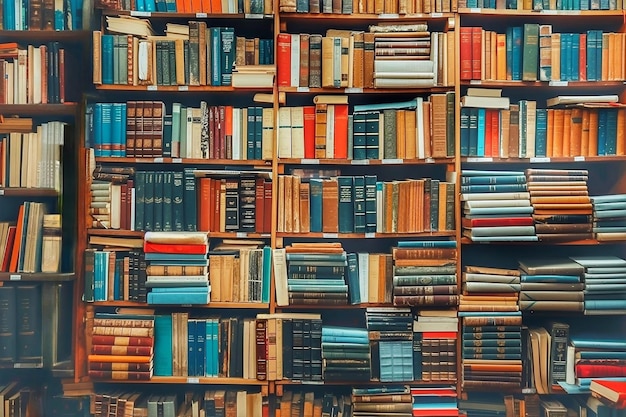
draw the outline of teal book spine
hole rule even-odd
[[[101,110],[102,108],[101,125],[101,157],[108,157],[112,156],[113,140],[113,103],[102,103]]]
[[[187,376],[199,376],[198,374],[197,363],[199,362],[196,354],[197,348],[197,321],[194,319],[188,319],[186,324],[187,328]]]
[[[353,188],[353,177],[349,176],[339,176],[337,179],[339,192],[338,215],[338,227],[339,233],[350,233],[354,232],[354,211]]]
[[[214,371],[213,356],[213,323],[214,319],[208,317],[205,321],[204,337],[205,341],[204,359],[205,365],[205,376],[211,377],[212,376],[217,376],[213,373]]]
[[[522,27],[514,27],[511,29],[512,43],[512,50],[511,54],[512,60],[512,80],[518,81],[522,79],[522,45],[523,31]]]
[[[461,185],[460,189],[461,193],[477,193],[500,192],[508,192],[527,191],[527,184],[523,183],[524,184],[485,184],[465,185]]]
[[[186,169],[184,171],[184,188],[183,195],[184,217],[184,231],[196,231],[197,225],[197,207],[196,184],[196,180],[193,169]]]
[[[366,141],[367,134],[366,131],[366,124],[367,122],[365,113],[353,113],[353,145],[352,147],[353,159],[358,160],[362,160],[367,159],[367,155],[366,148],[367,150]]]
[[[506,75],[507,80],[512,80],[513,74],[513,27],[507,27],[505,35],[506,59]],[[515,0],[510,0],[513,1],[518,2]]]
[[[370,112],[366,114],[366,159],[380,159],[379,138],[379,112]]]
[[[259,106],[255,107],[254,132],[254,159],[258,160],[262,160],[262,140],[263,126],[262,122],[263,118],[263,108]]]
[[[419,240],[415,241],[399,241],[397,245],[400,248],[456,248],[457,246],[456,241],[452,240]]]
[[[598,156],[603,156],[607,155],[606,151],[607,139],[607,129],[608,113],[608,109],[598,109],[598,117],[597,152]]]
[[[606,112],[606,124],[605,155],[616,155],[617,137],[617,127],[618,109],[607,109]]]
[[[310,182],[310,231],[314,233],[322,231],[322,218],[323,214],[322,205],[322,179],[311,179]]]
[[[469,111],[468,129],[469,135],[469,143],[468,156],[478,156],[478,125],[479,109],[475,108],[470,108]]]
[[[194,293],[187,292],[169,293],[159,293],[151,292],[147,294],[147,304],[169,304],[176,305],[191,304],[204,305],[209,302],[209,294],[200,292]]]
[[[221,72],[222,66],[221,60],[222,55],[221,48],[222,48],[221,35],[221,27],[212,27],[209,29],[210,33],[210,41],[211,49],[210,56],[211,54],[210,60],[211,64],[210,85],[215,86],[221,86],[222,76]]]
[[[572,61],[572,37],[570,33],[561,33],[561,50],[560,54],[561,62],[561,80],[566,81],[571,80],[572,70],[571,59]]]
[[[227,86],[232,85],[232,69],[235,59],[235,32],[233,27],[223,27],[220,32],[221,38],[221,66],[220,70],[221,74],[221,78],[220,85]]]
[[[0,287],[0,317],[4,318],[0,322],[0,360],[4,362],[13,363],[16,361],[17,355],[16,332],[17,332],[17,307],[16,286],[5,285]],[[87,296],[83,298],[87,299]]]
[[[536,109],[536,124],[535,147],[535,157],[545,157],[547,150],[547,109]]]
[[[331,261],[346,261],[347,257],[345,252],[341,253],[287,253],[286,256],[287,261],[314,261],[318,260]]]
[[[446,121],[447,125],[446,130],[446,155],[449,157],[453,157],[455,154],[455,122],[456,118],[455,109],[455,92],[446,92],[446,102],[447,106],[446,115]]]
[[[476,156],[480,157],[485,156],[485,152],[486,118],[486,109],[482,108],[478,108],[477,121],[477,135]]]
[[[460,111],[460,152],[461,156],[470,156],[469,150],[470,146],[470,133],[469,128],[470,108],[464,107]]]
[[[523,27],[522,66],[522,79],[525,81],[536,81],[537,77],[539,49],[539,25],[534,23],[526,23]]]
[[[358,261],[356,253],[348,253],[347,258],[347,275],[349,292],[349,296],[350,304],[355,305],[361,303],[360,295],[359,280]]]
[[[269,303],[270,299],[270,286],[272,266],[272,251],[270,246],[265,246],[263,249],[262,259],[263,259],[262,265],[263,269],[262,282],[261,303]]]
[[[122,157],[126,155],[124,150],[126,141],[126,125],[124,121],[125,109],[125,103],[112,103],[112,114],[111,131],[112,143],[111,156],[116,157]]]
[[[570,80],[575,81],[579,80],[580,68],[579,56],[580,42],[580,35],[581,34],[577,33],[570,34],[571,38],[571,46],[572,50],[571,55],[571,67]],[[577,8],[572,10],[578,10]]]
[[[255,159],[256,145],[255,141],[256,139],[255,131],[256,117],[256,107],[247,107],[247,124],[246,129],[247,127],[246,147],[247,159],[251,160]]]
[[[154,230],[154,192],[155,172],[151,171],[145,172],[144,193],[144,207],[143,212],[144,226],[143,230],[148,231]]]
[[[500,176],[495,170],[493,173],[488,176],[461,176],[461,185],[479,185],[502,184],[519,184],[526,183],[526,177],[523,175],[509,175],[511,176],[504,175]]]
[[[377,176],[366,175],[365,178],[365,225],[365,233],[372,233],[376,232],[377,222],[377,191],[376,193],[377,185]]]
[[[470,347],[501,347],[505,348],[510,346],[521,347],[520,333],[517,333],[517,338],[501,339],[494,339],[496,338],[488,339],[469,339],[463,338],[463,348]]]
[[[91,144],[94,150],[94,157],[101,157],[103,152],[102,119],[102,109],[103,103],[95,103],[93,106],[93,134]]]
[[[354,226],[354,233],[365,233],[366,229],[366,210],[365,181],[365,176],[355,176],[353,179],[353,190]],[[340,215],[340,223],[341,221],[341,213]],[[340,193],[341,191],[341,184],[340,186]]]
[[[195,336],[196,340],[195,359],[195,374],[198,376],[205,376],[206,374],[205,356],[206,342],[206,335],[205,331],[206,327],[206,319],[195,319]]]
[[[163,185],[164,177],[164,171],[155,171],[154,174],[153,211],[153,230],[158,231],[163,231],[163,206],[164,184]]]
[[[172,341],[172,316],[169,314],[165,315],[156,315],[154,321],[154,368],[153,370],[154,376],[173,376]]]
[[[114,84],[114,71],[115,61],[113,56],[114,52],[114,35],[105,34],[107,35],[102,35],[101,44],[102,80],[103,84]]]
[[[161,222],[163,231],[173,231],[172,213],[173,215],[172,204],[172,180],[173,173],[169,171],[164,171],[166,172],[162,172],[163,181],[162,182],[162,212],[161,210],[162,221]]]

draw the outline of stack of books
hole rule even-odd
[[[611,380],[619,380],[626,381],[626,341],[622,335],[615,336],[605,333],[596,332],[583,334],[574,334],[570,336],[567,352],[568,357],[573,359],[567,361],[566,376],[565,382],[588,392],[592,381]]]
[[[458,400],[458,405],[462,415],[466,415],[468,417],[503,417],[507,415],[503,394],[499,393],[491,392],[489,393],[467,393],[469,394]],[[540,415],[538,414],[529,414],[529,417],[536,417]]]
[[[374,87],[379,88],[392,88],[425,87],[434,86],[436,78],[436,69],[432,51],[438,51],[438,46],[431,44],[431,34],[426,23],[420,23],[412,25],[379,25],[370,27],[370,32],[374,32],[374,45],[375,49],[374,66]]]
[[[362,353],[369,351],[369,342],[367,329],[356,328],[352,327],[322,326],[322,362],[323,379],[326,381],[370,381],[370,358]]]
[[[584,267],[570,259],[564,258],[537,258],[518,260],[519,266],[521,271],[520,310],[541,311],[583,311],[584,307],[583,299],[584,295],[583,291],[584,285],[582,278]]]
[[[326,393],[322,394],[318,392],[297,390],[285,390],[282,396],[278,397],[276,406],[277,414],[289,416],[298,414],[302,415],[304,410],[310,410],[315,415],[350,415],[352,404],[349,396]]]
[[[585,314],[626,314],[626,260],[615,256],[606,255],[604,256],[574,256],[570,258],[584,267],[584,272],[583,277],[585,282],[584,297],[584,308]]]
[[[93,379],[116,380],[132,380],[145,381],[150,380],[153,374],[154,342],[154,316],[148,315],[129,315],[97,312],[93,320],[91,352],[88,356],[89,377]]]
[[[463,387],[465,391],[490,389],[503,390],[519,390],[522,384],[522,338],[521,333],[522,317],[521,312],[506,312],[492,313],[470,312],[460,312],[459,316],[463,318],[462,343]]]
[[[352,388],[351,399],[353,412],[352,416],[387,416],[391,415],[401,417],[411,417],[412,397],[408,386],[397,385],[389,386],[358,388],[359,387]]]
[[[295,243],[285,248],[288,273],[287,278],[287,285],[289,304],[294,305],[310,304],[321,305],[342,305],[348,303],[348,286],[346,282],[345,272],[347,264],[347,255],[340,243]]]
[[[431,416],[448,417],[454,417],[459,415],[459,411],[457,402],[456,387],[452,386],[446,386],[444,387],[411,387],[411,394],[413,401],[412,416],[417,417],[427,417]]]
[[[147,304],[209,304],[211,289],[206,270],[207,266],[208,240],[206,233],[200,232],[146,232],[144,236],[144,245],[145,259],[150,269],[154,270],[156,266],[162,266],[163,275],[147,276],[146,285],[150,290],[147,296]]]
[[[463,274],[463,293],[460,297],[459,307],[459,311],[518,311],[518,297],[520,289],[520,272],[516,269],[499,268],[467,265]]]
[[[392,248],[394,268],[393,289],[393,304],[403,306],[456,306],[458,302],[458,292],[456,284],[456,268],[457,250],[455,241],[433,240],[423,241],[405,241],[399,242],[397,247]]]
[[[457,376],[457,360],[458,319],[456,310],[419,310],[417,318],[413,323],[413,347],[414,379],[432,382],[444,382],[455,381]]]
[[[588,170],[546,169],[526,169],[525,173],[533,209],[533,217],[535,221],[535,230],[540,241],[570,241],[588,239],[592,238],[592,225],[590,220],[592,213],[592,205],[587,186]]]
[[[591,196],[591,200],[593,205],[593,230],[595,237],[598,241],[625,240],[626,236],[626,194],[616,194],[612,195]]]
[[[463,202],[463,236],[479,242],[504,241],[537,241],[532,217],[533,209],[530,202],[530,194],[527,190],[526,178],[523,171],[464,170],[463,170],[461,176],[461,198]]]
[[[383,382],[409,382],[414,380],[413,347],[413,315],[410,308],[402,308],[368,307],[366,311],[366,320],[372,364],[372,379],[377,379]]]
[[[622,409],[626,408],[626,381],[592,380],[590,386],[592,396],[593,396],[614,407]]]

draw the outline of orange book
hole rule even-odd
[[[464,368],[469,370],[476,371],[489,371],[512,372],[522,372],[522,364],[504,364],[482,363],[464,363]]]
[[[24,224],[24,211],[25,207],[23,203],[19,208],[17,222],[16,227],[16,231],[12,250],[10,263],[8,272],[17,272],[18,262],[21,250],[21,244],[23,232]]]
[[[311,159],[315,158],[315,106],[303,106],[303,116],[304,124],[303,122],[304,132],[304,157],[307,159]]]
[[[406,158],[406,116],[408,111],[400,109],[396,113],[397,137],[397,158],[403,159]]]
[[[152,361],[152,355],[143,355],[139,356],[131,355],[117,355],[95,354],[89,354],[87,359],[91,362],[124,362],[143,363],[147,363]]]
[[[199,231],[211,231],[211,220],[210,212],[211,192],[211,178],[203,177],[198,179],[198,222],[197,226]]]
[[[2,266],[0,270],[4,272],[8,272],[9,264],[12,255],[12,251],[15,243],[16,226],[10,226],[8,232],[5,251],[4,256],[2,260]]]
[[[187,10],[190,8],[186,4],[190,1],[188,0],[175,0],[176,5],[176,9],[177,13],[187,13],[191,10]]]
[[[291,87],[291,35],[287,33],[279,33],[276,40],[277,45],[276,52],[276,61],[277,71],[276,82],[279,87]]]
[[[322,185],[322,204],[323,208],[322,223],[322,232],[327,233],[338,233],[338,184],[336,178],[323,180]]]
[[[598,152],[598,109],[591,109],[589,116],[589,151],[588,156],[597,156]]]
[[[189,3],[189,12],[194,13],[202,12],[202,7],[201,0],[186,0],[191,3]]]
[[[220,0],[211,0],[211,8],[210,12],[214,14],[218,14],[222,13],[222,4]]]
[[[580,154],[584,156],[589,156],[589,134],[590,110],[585,108],[582,111],[581,139],[581,149]]]
[[[560,156],[570,156],[571,144],[572,122],[572,109],[565,109],[561,112],[563,112],[563,123],[562,146],[562,152]]]
[[[608,400],[613,405],[618,408],[622,408],[626,407],[626,381],[616,381],[600,379],[595,379],[591,381],[590,389],[593,395],[599,396],[599,398]]]
[[[553,156],[553,152],[554,130],[554,121],[555,109],[547,109],[547,123],[546,146],[546,156],[550,157]]]
[[[201,0],[201,11],[204,13],[211,13],[212,1],[213,0]]]
[[[417,157],[417,140],[416,121],[417,123],[416,114],[416,110],[406,110],[405,115],[405,131],[404,135],[405,139],[405,158],[409,159],[413,159]]]
[[[619,110],[618,108],[617,123],[616,152],[616,155],[625,155],[626,151],[626,135],[625,131],[626,127],[626,109],[620,108]]]
[[[570,147],[569,156],[577,156],[584,155],[582,152],[582,122],[583,112],[582,108],[573,108],[571,111],[571,122],[570,143]]]
[[[587,62],[586,58],[587,54],[587,37],[586,33],[581,33],[580,35],[578,55],[579,63],[579,72],[578,76],[580,81],[587,81],[587,70],[586,72]]]
[[[348,104],[334,104],[334,158],[339,159],[347,159],[348,155]]]
[[[554,118],[553,139],[552,154],[547,156],[556,157],[562,157],[564,154],[563,150],[564,122],[564,110],[560,109],[556,109],[554,112]]]

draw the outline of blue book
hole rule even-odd
[[[459,190],[463,193],[486,193],[491,192],[495,193],[500,192],[510,192],[527,191],[527,183],[521,184],[488,184],[466,185],[461,185]]]
[[[595,70],[596,74],[596,81],[601,81],[602,77],[602,52],[603,48],[602,46],[603,42],[602,40],[603,30],[595,30],[595,50],[596,54],[595,58],[596,68]]]
[[[101,119],[100,121],[101,125],[100,129],[101,133],[101,149],[100,155],[104,157],[108,157],[112,156],[113,142],[115,139],[113,135],[114,130],[113,125],[113,103],[101,103]]]
[[[478,108],[477,117],[477,135],[476,156],[485,156],[485,139],[486,109],[482,108]]]
[[[560,80],[567,81],[571,80],[571,75],[572,67],[571,63],[572,55],[571,49],[572,45],[572,38],[570,33],[561,33],[561,46],[560,50],[561,68],[561,73]]]
[[[352,151],[353,155],[353,159],[358,160],[362,160],[367,159],[366,148],[366,113],[359,113],[353,112],[353,147]]]
[[[614,210],[619,209],[626,209],[626,202],[614,202],[600,203],[596,203],[594,202],[593,206],[593,210],[596,211]]]
[[[413,381],[413,341],[379,341],[379,348],[380,382],[390,382]]]
[[[580,282],[580,277],[573,275],[520,275],[520,282],[540,282],[553,283],[551,282],[560,283],[573,283]]]
[[[485,177],[498,176],[496,177],[505,176],[514,176],[516,177],[525,176],[525,173],[522,171],[511,171],[489,170],[473,170],[463,169],[461,172],[462,177]]]
[[[605,151],[604,155],[616,155],[617,137],[617,123],[618,109],[606,109],[606,128],[605,147]]]
[[[581,359],[626,359],[626,351],[608,351],[604,350],[600,351],[586,350],[579,350],[577,353]]]
[[[536,122],[535,145],[535,157],[545,157],[547,154],[547,109],[536,109]]]
[[[339,197],[338,195],[338,229],[339,233],[354,233],[354,218],[353,177],[340,175],[337,178]]]
[[[176,287],[156,287],[151,290],[154,293],[174,293],[178,292],[201,293],[209,293],[209,287],[203,286],[180,286]]]
[[[380,159],[379,138],[379,113],[375,111],[366,113],[366,159]]]
[[[172,341],[172,317],[169,313],[165,315],[156,315],[154,319],[154,368],[153,370],[154,376],[173,376]]]
[[[193,319],[187,319],[187,351],[188,355],[187,362],[187,368],[188,376],[200,376],[198,373],[198,365],[197,367],[198,359],[196,354],[197,352],[197,342],[198,344],[197,335],[198,330],[197,327],[197,320]]]
[[[344,293],[344,294],[348,292],[348,287],[346,284],[340,285],[331,285],[321,286],[317,284],[313,284],[309,285],[305,284],[288,284],[287,288],[289,292],[300,293],[312,293],[310,292],[319,293]]]
[[[322,327],[322,337],[331,335],[338,336],[350,336],[354,338],[364,340],[368,340],[368,333],[367,329],[350,327],[326,326]]]
[[[590,198],[594,204],[597,203],[621,202],[626,202],[626,194],[612,194],[608,195],[592,196]]]
[[[270,297],[270,286],[272,267],[272,251],[270,246],[263,247],[262,262],[263,271],[262,278],[261,301],[263,303],[269,303]]]
[[[255,135],[256,111],[256,107],[252,106],[247,108],[247,114],[246,127],[247,131],[246,144],[246,151],[247,159],[251,160],[255,159],[255,146],[256,148],[255,140],[256,136]]]
[[[511,74],[512,80],[522,80],[522,50],[523,28],[520,26],[511,28],[512,44],[511,60],[512,64],[511,66],[512,70]]]
[[[347,253],[347,279],[349,291],[349,296],[350,304],[355,305],[361,303],[360,295],[359,276],[358,259],[356,253]]]
[[[376,232],[377,222],[377,199],[376,195],[377,189],[377,176],[367,175],[365,177],[365,207],[366,211],[365,214],[366,224],[365,233],[372,233]]]
[[[136,0],[135,3],[135,9],[138,11],[146,11],[146,0]]]
[[[456,248],[457,246],[456,241],[452,240],[420,240],[416,241],[399,241],[397,246],[401,248]]]
[[[310,232],[322,232],[322,218],[323,214],[322,205],[322,186],[323,180],[315,178],[310,179],[310,195],[309,199],[310,203]]]
[[[210,85],[215,86],[220,86],[222,81],[222,76],[221,72],[222,66],[222,53],[221,28],[219,27],[209,27],[211,49],[210,54],[210,60],[211,64],[210,73]]]
[[[353,191],[352,198],[353,196],[354,226],[354,233],[365,233],[366,229],[366,205],[365,176],[353,176]]]
[[[470,108],[466,107],[462,107],[460,113],[460,152],[461,156],[470,156],[469,151],[470,133],[469,128]]]
[[[113,57],[114,51],[114,42],[115,36],[108,34],[103,34],[101,40],[101,52],[102,74],[102,84],[114,84],[114,70],[115,62]]]
[[[94,261],[94,301],[107,301],[108,283],[108,269],[109,253],[102,251],[96,251]]]
[[[111,124],[110,128],[111,146],[110,156],[119,157],[124,156],[124,149],[126,141],[126,125],[122,123],[124,119],[123,114],[125,114],[125,103],[113,103],[111,111]]]
[[[199,376],[205,376],[206,374],[205,354],[206,344],[206,319],[195,319],[196,323],[196,349],[195,356],[196,374]]]
[[[619,218],[626,217],[626,209],[615,209],[611,210],[594,211],[594,218],[596,219],[615,218]]]
[[[469,139],[469,143],[468,156],[477,156],[478,154],[478,108],[469,108],[469,119],[468,123]]]
[[[579,66],[580,68],[579,59],[580,39],[580,35],[581,34],[577,33],[570,34],[571,42],[571,47],[572,51],[570,53],[571,68],[570,77],[569,81],[575,81],[579,80]],[[573,8],[570,10],[579,10]]]
[[[465,176],[465,175],[461,177],[461,184],[466,185],[505,184],[515,184],[526,183],[526,179],[525,175],[507,175],[500,175],[496,172],[491,175],[485,176]]]
[[[595,49],[596,45],[595,36],[595,30],[588,30],[586,33],[586,46],[587,76],[587,80],[592,81],[597,81],[596,68],[596,54]]]
[[[352,335],[332,335],[334,334],[326,335],[322,334],[322,348],[325,349],[327,348],[325,344],[327,342],[336,343],[340,343],[348,345],[368,345],[369,343],[366,336],[365,338],[360,336]]]
[[[2,5],[3,9],[3,17],[4,21],[3,22],[4,30],[16,30],[15,12],[16,2],[14,1],[4,1]]]
[[[54,1],[54,29],[58,31],[62,31],[66,29],[65,20],[64,6],[64,2]],[[18,25],[21,25],[20,21],[15,23]],[[17,27],[14,29],[25,29],[23,28]],[[20,7],[17,4],[16,7]]]
[[[208,317],[204,322],[205,326],[204,333],[205,347],[204,352],[205,372],[205,376],[216,376],[213,373],[213,333],[213,323],[214,319]]]
[[[597,334],[586,337],[587,336],[577,335],[570,335],[570,344],[579,350],[586,349],[605,349],[614,351],[617,350],[622,350],[626,351],[626,339],[614,339],[601,334]]]
[[[94,156],[99,157],[103,156],[103,142],[102,121],[103,103],[94,103],[93,106],[93,127],[94,127],[92,139],[91,144],[94,150]]]
[[[194,169],[185,168],[183,175],[184,182],[183,191],[183,202],[182,206],[184,209],[184,217],[183,228],[187,231],[196,231],[197,220],[196,187],[196,180],[194,172]],[[174,207],[176,207],[176,200],[174,200]]]
[[[346,282],[343,278],[323,278],[312,279],[294,278],[288,278],[287,281],[288,285],[301,286],[317,286],[321,287],[336,286],[345,286]]]
[[[69,30],[79,30],[83,29],[83,0],[70,0],[71,16],[72,16],[71,23],[71,27],[66,28]]]
[[[585,310],[595,310],[618,309],[626,309],[626,299],[611,299],[593,300],[585,299],[584,304]]]
[[[148,304],[170,304],[174,305],[191,304],[205,305],[209,303],[209,294],[200,292],[173,292],[169,293],[155,292],[151,292],[147,294],[147,300]]]

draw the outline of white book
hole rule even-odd
[[[295,106],[290,108],[291,110],[291,158],[304,158],[304,123],[303,106]]]
[[[435,86],[435,79],[410,78],[377,78],[373,80],[376,88],[401,88],[424,87],[431,87]]]
[[[606,95],[560,95],[546,100],[547,106],[552,106],[568,104],[600,103],[604,103],[619,102],[619,97],[615,94],[608,94]]]
[[[287,285],[287,273],[286,250],[283,248],[279,249],[274,249],[272,258],[276,291],[276,304],[280,306],[285,306],[289,305],[289,301]]]
[[[434,72],[433,81],[433,85],[436,85],[438,81],[437,78],[437,70],[440,64],[439,59],[439,41],[438,43],[439,37],[437,32],[431,32],[431,47],[430,51],[431,55],[430,57],[433,63],[433,74]]]
[[[27,71],[28,67],[27,64],[28,54],[26,49],[18,49],[17,65],[16,70],[17,70],[16,79],[16,89],[15,93],[17,94],[16,99],[17,99],[15,104],[28,104],[27,96],[28,80],[27,75]]]
[[[530,200],[530,192],[508,192],[506,193],[461,193],[461,201],[487,200],[506,200],[515,199]]]
[[[425,140],[424,121],[423,102],[423,98],[418,96],[417,101],[415,115],[416,113],[416,140],[417,158],[422,159],[426,158],[425,151]]]
[[[267,160],[271,160],[273,156],[274,150],[274,109],[270,107],[268,108],[262,108],[262,159]]]
[[[335,105],[327,105],[327,112],[326,121],[327,119],[326,128],[326,140],[325,144],[326,148],[326,158],[334,158],[334,115]]]
[[[291,126],[291,112],[290,107],[280,107],[278,115],[278,158],[292,158],[292,149]]]
[[[33,104],[42,104],[42,60],[41,51],[40,47],[34,48],[33,65],[33,78]]]
[[[358,268],[359,278],[359,294],[361,302],[367,302],[369,295],[368,283],[369,271],[369,253],[364,252],[362,253],[357,253]]]
[[[473,95],[475,96],[466,95],[461,98],[461,105],[464,107],[480,108],[493,109],[509,109],[510,105],[510,101],[509,97],[480,96]]]
[[[241,130],[241,108],[233,108],[232,125],[232,160],[240,160],[241,158],[242,145]]]
[[[476,208],[499,207],[524,207],[531,206],[530,200],[518,199],[513,199],[509,200],[473,200],[464,202],[464,208]]]
[[[112,229],[120,229],[121,225],[121,184],[112,184],[111,191],[111,212],[110,216],[111,226]]]
[[[291,77],[290,86],[293,87],[299,87],[300,63],[300,34],[291,34],[291,60],[290,58],[291,68],[290,73]]]
[[[436,74],[432,72],[417,72],[400,71],[396,72],[374,72],[374,78],[377,79],[381,78],[394,79],[435,79]]]
[[[374,60],[374,72],[401,72],[434,73],[435,69],[434,62],[431,60]]]
[[[526,105],[526,157],[529,158],[535,157],[536,128],[536,115],[537,105],[536,101],[531,100],[527,100]]]

